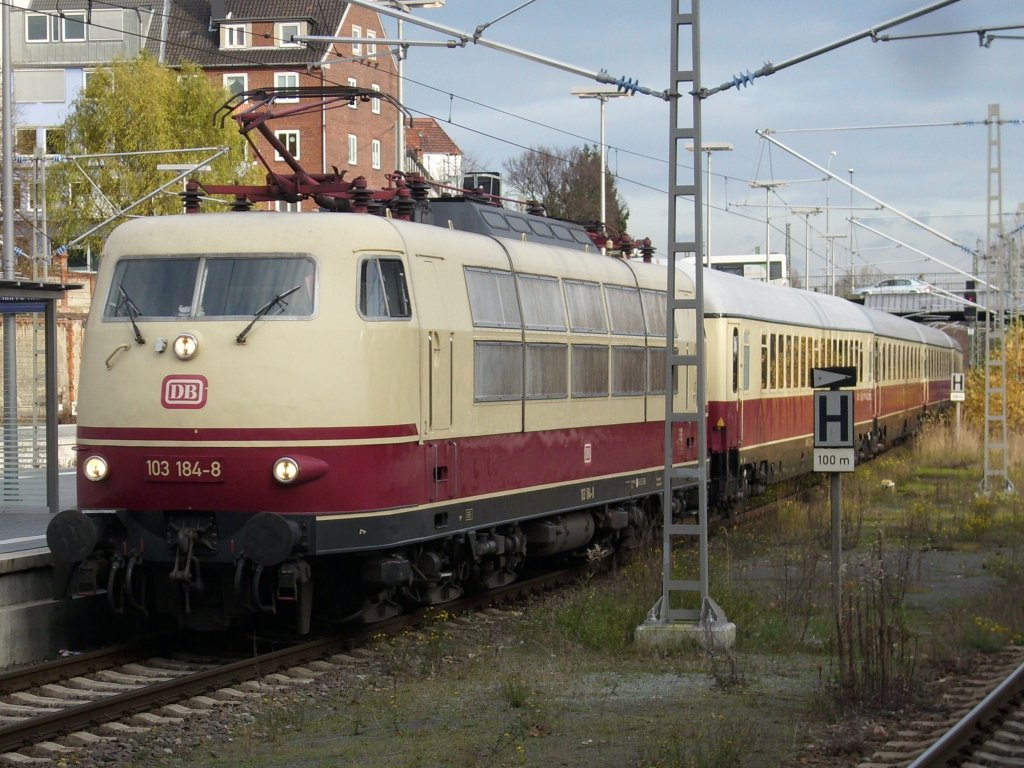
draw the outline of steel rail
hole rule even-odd
[[[383,633],[392,635],[429,619],[430,608],[389,620],[361,626],[345,633],[309,641],[119,694],[69,707],[50,714],[34,716],[25,721],[0,728],[0,755],[66,734],[155,709],[217,689],[351,649]],[[498,589],[476,594],[437,607],[452,613],[457,613],[508,602],[576,579],[593,565],[581,565],[522,580]],[[131,652],[129,656],[117,656],[127,650],[122,647],[65,660],[0,677],[0,684],[6,679],[11,690],[19,690],[62,679],[79,674],[78,669],[92,671],[113,666],[102,659],[138,658],[143,654]],[[74,661],[84,666],[73,667]]]
[[[1024,693],[1024,664],[1022,664],[937,741],[910,764],[908,768],[936,768],[947,765],[975,740],[1004,710],[1015,702],[1019,703]]]

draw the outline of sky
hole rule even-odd
[[[984,48],[974,30],[1024,24],[1024,4],[1018,0],[963,0],[881,33],[892,36],[969,30],[969,34],[874,42],[866,38],[701,100],[703,142],[727,142],[734,149],[712,154],[710,187],[712,255],[764,252],[768,224],[771,251],[782,249],[788,227],[794,271],[805,273],[805,248],[812,282],[825,276],[826,233],[833,235],[837,279],[852,268],[862,279],[866,268],[889,274],[930,273],[973,268],[971,251],[987,240],[989,191],[989,105],[1000,107],[1001,183],[1005,230],[1015,227],[1011,216],[1024,201],[1024,71],[1021,67],[1024,39],[995,39]],[[505,160],[537,146],[569,147],[600,142],[599,103],[572,95],[572,89],[597,86],[593,75],[602,70],[658,92],[669,89],[672,70],[670,47],[672,0],[448,0],[442,9],[415,9],[403,26],[408,41],[438,41],[446,36],[414,24],[416,18],[470,34],[485,23],[484,39],[582,70],[584,75],[474,43],[454,49],[410,45],[405,67],[405,103],[415,116],[434,116],[463,151],[469,167],[501,171]],[[934,4],[933,0],[773,0],[705,0],[700,6],[700,83],[708,89],[770,62],[777,66]],[[668,243],[669,107],[664,99],[638,94],[605,103],[605,127],[609,166],[629,210],[629,235],[650,238],[661,253]],[[680,240],[692,235],[692,204],[680,212]],[[854,191],[798,158],[798,154],[837,175],[863,192]],[[681,151],[680,182],[692,177],[690,152]],[[804,217],[793,208],[826,208],[829,212]],[[679,108],[688,122],[692,100],[687,94]],[[784,182],[768,192],[751,182]],[[992,34],[1024,36],[1022,28]],[[779,145],[759,137],[766,130]],[[893,209],[921,223],[910,223]]]

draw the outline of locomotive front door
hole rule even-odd
[[[414,285],[422,290],[416,291],[416,296],[423,348],[421,363],[421,374],[425,392],[423,417],[426,424],[427,437],[434,432],[450,430],[452,422],[452,376],[454,335],[448,320],[444,298],[447,294],[441,287],[442,282],[438,272],[440,259],[418,254],[415,265],[417,273]]]

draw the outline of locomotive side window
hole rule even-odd
[[[607,333],[608,327],[600,284],[590,282],[566,280],[564,284],[571,330],[578,332]]]
[[[645,335],[643,310],[638,289],[608,285],[606,291],[612,333],[627,335]]]
[[[642,347],[633,347],[617,346],[612,348],[612,394],[616,396],[633,396],[645,394],[646,374],[645,366],[646,350]]]
[[[607,346],[573,344],[572,349],[572,396],[580,398],[595,397],[606,397],[609,392],[609,377],[608,373],[609,351]]]
[[[566,344],[529,343],[526,350],[526,399],[565,399],[568,395],[568,349]]]
[[[474,382],[475,400],[479,402],[517,400],[522,399],[523,389],[523,347],[520,343],[477,341],[474,345]]]
[[[518,284],[524,323],[527,329],[564,331],[566,327],[564,303],[557,278],[533,275],[520,275],[516,278]]]
[[[665,376],[666,350],[663,348],[647,347],[647,391],[649,395],[665,395]],[[679,367],[673,369],[673,392],[678,392],[678,381]]]
[[[667,309],[667,294],[663,292],[644,290],[641,294],[645,322],[648,335],[659,336],[666,336]]]
[[[512,272],[466,267],[465,274],[474,327],[494,327],[521,328],[521,318]]]
[[[400,259],[388,258],[370,258],[364,260],[360,266],[359,297],[359,312],[368,319],[398,319],[411,317],[411,306],[405,278],[404,267]]]

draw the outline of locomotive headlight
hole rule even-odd
[[[102,456],[96,455],[92,455],[85,459],[82,466],[83,475],[88,479],[92,481],[101,481],[107,476],[109,469],[107,461]]]
[[[182,333],[175,338],[173,344],[173,349],[175,354],[179,359],[188,360],[192,358],[197,354],[199,344],[198,339],[193,333]]]
[[[299,465],[297,461],[290,457],[282,457],[275,462],[273,466],[273,474],[275,479],[282,484],[287,484],[291,483],[297,479],[299,474]]]

